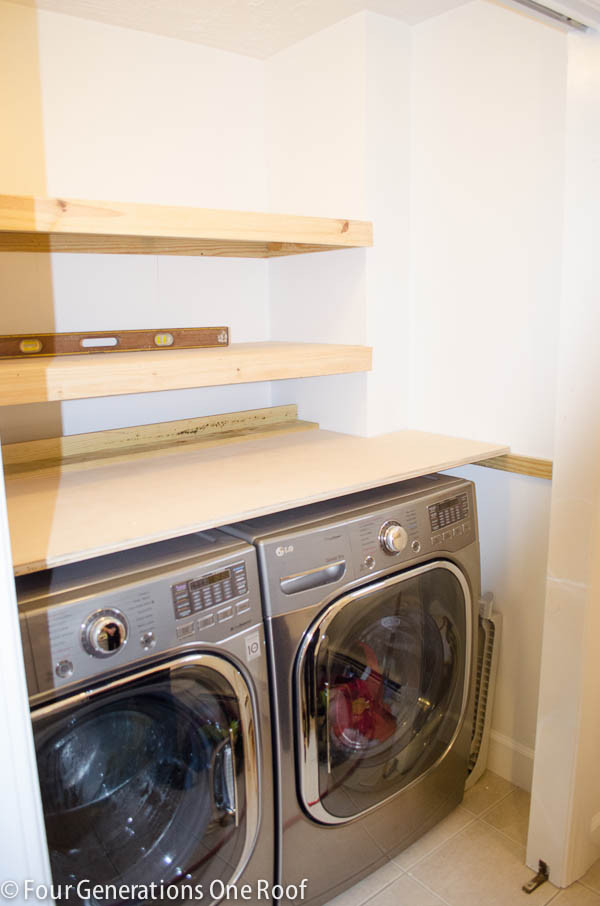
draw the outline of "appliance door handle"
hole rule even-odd
[[[229,738],[224,740],[215,751],[213,758],[213,801],[217,811],[223,812],[228,816],[234,818],[235,827],[239,827],[239,809],[234,738],[233,730],[229,727]]]
[[[344,558],[339,560],[301,573],[288,576],[280,579],[280,586],[283,593],[287,595],[291,595],[299,592],[316,588],[339,580],[344,576],[346,569],[346,562]]]

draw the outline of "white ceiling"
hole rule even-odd
[[[413,24],[462,5],[468,0],[11,0],[17,3],[107,23],[177,38],[263,59],[330,25],[366,8]]]

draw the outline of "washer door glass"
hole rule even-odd
[[[199,883],[206,888],[214,878],[228,882],[241,867],[249,840],[254,838],[257,817],[254,724],[251,715],[243,712],[251,697],[241,675],[228,661],[212,656],[188,656],[104,686],[33,713],[36,753],[53,879],[56,884],[74,884],[85,879],[90,884]]]
[[[299,678],[302,691],[299,751],[304,805],[314,817],[326,822],[351,818],[389,799],[434,766],[449,749],[461,725],[468,695],[471,634],[470,597],[465,579],[455,565],[438,562],[362,588],[332,604],[316,624],[301,656]]]

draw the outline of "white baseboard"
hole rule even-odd
[[[487,765],[488,769],[525,790],[531,791],[532,784],[534,757],[534,750],[492,729],[490,736]]]

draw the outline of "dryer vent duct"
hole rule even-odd
[[[480,599],[476,687],[473,730],[466,789],[472,786],[483,773],[486,767],[488,754],[495,684],[497,670],[502,620],[501,615],[493,611],[494,598],[490,592]]]
[[[511,5],[524,7],[540,15],[551,19],[567,27],[586,32],[589,26],[565,13],[550,8],[545,5],[534,0],[511,0]]]

